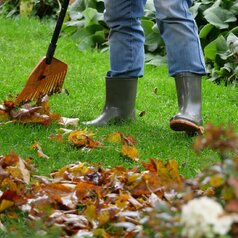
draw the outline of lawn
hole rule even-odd
[[[196,155],[192,148],[195,137],[189,137],[183,133],[177,133],[169,129],[169,119],[177,112],[177,101],[174,80],[168,76],[166,65],[156,67],[145,65],[145,76],[139,80],[136,108],[137,112],[137,120],[133,123],[93,128],[86,128],[95,134],[96,139],[103,142],[105,136],[113,132],[120,132],[126,135],[131,135],[137,142],[136,147],[139,152],[139,163],[121,156],[117,148],[111,145],[89,151],[79,150],[69,145],[49,140],[49,136],[54,133],[60,126],[54,123],[47,127],[39,125],[8,124],[0,126],[0,154],[8,154],[11,150],[23,158],[32,157],[37,167],[37,173],[41,175],[48,175],[52,171],[74,162],[79,161],[95,164],[99,164],[105,167],[111,167],[122,165],[128,168],[139,165],[143,161],[147,161],[151,158],[157,158],[166,161],[172,159],[176,160],[180,166],[180,172],[186,177],[193,177],[200,170],[214,163],[218,158],[215,153],[209,150],[203,151],[200,155]],[[77,118],[81,121],[93,119],[101,112],[104,102],[104,76],[109,67],[108,53],[101,53],[95,50],[84,52],[80,52],[72,40],[67,37],[61,37],[58,43],[55,57],[67,63],[69,68],[64,87],[68,90],[69,95],[64,93],[52,96],[50,100],[51,110],[58,113],[62,116],[72,118]],[[20,92],[33,68],[45,54],[53,31],[54,23],[45,21],[41,22],[33,19],[6,19],[0,18],[0,79],[0,98],[1,102]],[[238,129],[237,106],[237,88],[227,87],[216,85],[204,78],[203,83],[203,114],[204,124],[211,122],[215,125],[223,124],[227,126],[231,124]],[[32,147],[35,141],[39,142],[45,154],[49,156],[48,160],[38,158]],[[78,129],[86,129],[83,125],[79,124]],[[138,116],[144,111],[144,116]]]
[[[213,161],[211,151],[206,151],[198,157],[192,150],[193,138],[187,136],[183,133],[177,133],[169,129],[169,119],[177,111],[177,102],[174,81],[168,75],[166,66],[156,67],[145,65],[145,76],[139,80],[137,100],[137,119],[135,123],[92,128],[87,128],[101,141],[105,135],[118,131],[135,138],[141,161],[145,161],[149,158],[159,158],[163,160],[174,159],[180,164],[186,165],[181,168],[181,173],[187,177],[195,175],[196,171],[208,165]],[[108,54],[95,51],[81,53],[71,39],[62,37],[58,43],[55,57],[67,63],[69,68],[64,87],[69,91],[69,95],[63,94],[56,95],[50,98],[51,110],[60,114],[65,117],[78,118],[82,121],[93,119],[101,112],[104,102],[104,76],[109,67]],[[24,158],[30,156],[35,158],[40,174],[47,174],[51,171],[77,160],[93,163],[99,163],[105,166],[114,166],[118,165],[133,166],[134,162],[122,159],[117,151],[113,148],[98,149],[87,152],[74,149],[66,144],[49,141],[48,136],[54,133],[60,125],[53,124],[47,127],[26,125],[9,124],[0,127],[0,154],[6,154],[13,151]],[[0,19],[0,59],[1,63],[0,100],[8,99],[9,95],[15,96],[23,87],[31,71],[46,52],[54,25],[47,22],[41,22],[25,19],[18,20]],[[236,128],[238,127],[237,108],[237,88],[230,88],[216,85],[208,80],[203,80],[203,114],[204,124],[211,122],[216,125],[232,123]],[[31,147],[35,140],[39,141],[45,153],[50,157],[48,161],[37,159]],[[140,118],[139,113],[145,110],[145,115]],[[85,129],[84,125],[79,125],[79,129]]]

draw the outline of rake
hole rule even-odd
[[[51,95],[55,93],[61,92],[66,75],[68,66],[63,62],[55,58],[54,57],[56,46],[64,19],[69,4],[69,0],[64,0],[63,4],[62,4],[61,8],[54,31],[53,35],[46,54],[38,63],[31,73],[24,87],[17,97],[15,101],[16,105],[20,105],[26,102],[28,102],[33,100],[37,100],[42,97],[46,95]]]

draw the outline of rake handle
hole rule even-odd
[[[57,43],[59,36],[63,23],[67,10],[69,4],[69,0],[64,0],[62,6],[61,5],[61,10],[59,14],[55,28],[53,35],[51,39],[51,41],[46,54],[46,64],[51,64],[57,44]]]

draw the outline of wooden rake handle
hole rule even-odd
[[[46,54],[46,64],[51,64],[57,44],[57,43],[59,36],[63,23],[67,10],[69,4],[69,0],[64,0],[62,6],[61,5],[61,10],[59,14],[55,28],[53,35],[51,39],[51,41]]]

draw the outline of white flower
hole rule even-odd
[[[229,231],[234,219],[232,218],[234,217],[230,216],[226,215],[228,216],[222,216],[218,219],[217,219],[216,223],[213,224],[213,229],[216,234],[224,235]]]
[[[183,235],[189,238],[199,238],[204,237],[211,238],[215,236],[215,234],[219,235],[223,235],[227,233],[230,229],[231,225],[234,220],[232,216],[224,216],[224,211],[221,205],[212,199],[207,197],[202,197],[200,198],[194,199],[190,201],[185,205],[182,208],[181,221],[184,226],[183,229]]]

